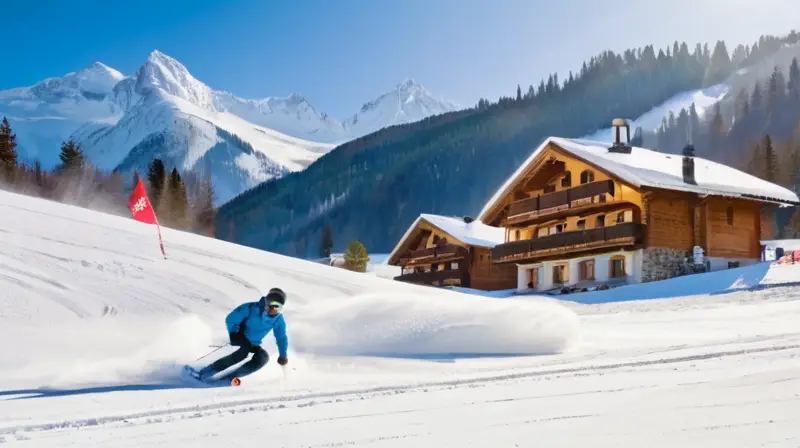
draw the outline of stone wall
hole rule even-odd
[[[648,248],[643,250],[642,257],[642,283],[647,282],[667,279],[677,276],[681,266],[688,255],[687,250],[660,248]]]

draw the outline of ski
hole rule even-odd
[[[189,365],[184,365],[182,372],[184,375],[190,378],[195,382],[199,383],[199,385],[203,385],[211,387],[220,387],[231,386],[235,387],[241,385],[241,379],[237,377],[234,377],[229,380],[223,379],[208,379],[206,380],[200,379],[198,371]]]

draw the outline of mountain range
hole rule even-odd
[[[155,49],[134,74],[127,76],[100,62],[60,77],[46,79],[32,86],[0,91],[0,115],[7,116],[17,137],[21,157],[31,162],[37,159],[46,170],[58,165],[60,143],[74,137],[94,165],[103,170],[117,169],[124,174],[137,170],[143,173],[152,159],[159,156],[169,167],[176,166],[179,170],[210,169],[219,204],[266,180],[301,170],[337,145],[371,133],[385,127],[412,122],[458,109],[457,104],[436,98],[421,85],[411,79],[407,79],[379,97],[364,104],[358,112],[340,121],[317,110],[298,93],[282,98],[244,99],[225,91],[214,90],[194,77],[179,61]]]
[[[736,121],[741,93],[753,91],[754,83],[764,88],[751,104],[751,110],[764,109],[765,98],[777,97],[780,90],[767,88],[781,78],[775,74],[789,72],[794,57],[800,56],[800,35],[793,33],[785,37],[763,36],[751,46],[738,46],[729,52],[722,40],[713,45],[678,43],[661,50],[651,45],[618,53],[607,50],[576,66],[582,67],[561,83],[554,73],[527,88],[508,89],[517,95],[500,97],[497,102],[479,101],[477,106],[373,134],[337,147],[304,170],[267,182],[247,191],[222,206],[216,216],[215,231],[218,238],[266,250],[305,258],[321,256],[322,235],[332,235],[333,251],[343,251],[352,240],[358,240],[372,253],[388,253],[421,213],[463,217],[476,215],[486,202],[542,141],[549,136],[578,137],[588,136],[611,144],[610,124],[615,117],[632,118],[632,133],[640,130],[645,144],[653,149],[680,154],[689,137],[685,131],[669,146],[658,130],[664,119],[683,123],[685,109],[693,105],[699,119],[690,135],[699,156],[724,163],[735,143],[759,137],[764,129],[759,122],[749,127],[750,132],[722,141],[720,132]],[[712,128],[720,115],[723,125]]]

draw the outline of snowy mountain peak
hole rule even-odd
[[[411,78],[406,78],[404,81],[399,84],[398,83],[398,88],[403,89],[411,89],[417,87],[417,88],[422,87],[419,83],[417,83],[415,79]]]
[[[61,103],[66,100],[77,102],[88,100],[93,101],[100,101],[111,91],[117,83],[124,79],[124,75],[100,62],[95,62],[76,72],[70,72],[61,77],[55,77],[47,78],[29,87],[18,88],[5,91],[0,97],[14,97],[28,101],[35,100],[50,104]]]
[[[427,117],[457,110],[459,106],[450,102],[436,98],[422,85],[412,78],[406,78],[393,89],[381,95],[374,100],[364,104],[358,113],[347,120],[344,124],[349,134],[361,136],[385,127],[418,121]]]
[[[162,92],[187,101],[203,109],[211,111],[215,110],[213,104],[213,91],[207,86],[193,77],[185,66],[175,59],[157,50],[153,50],[143,64],[136,73],[138,93],[144,93],[143,90],[155,89]]]

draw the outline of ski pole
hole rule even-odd
[[[206,354],[197,359],[196,361],[204,358],[219,350],[224,347],[225,347],[230,344],[226,344],[226,345],[217,346],[217,348]]]

